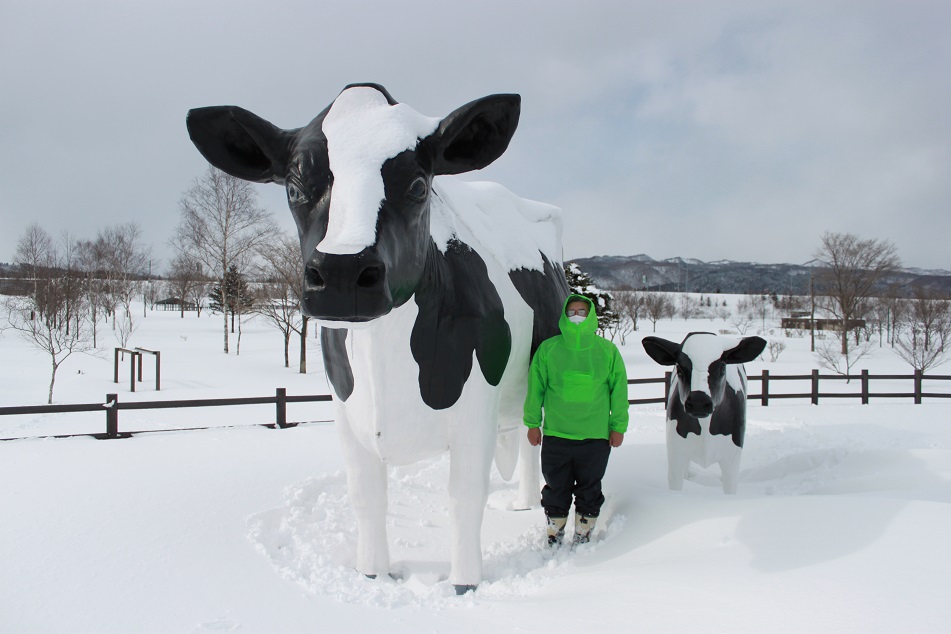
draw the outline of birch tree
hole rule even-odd
[[[178,253],[186,255],[202,263],[213,278],[221,280],[229,269],[249,259],[258,247],[270,241],[276,232],[276,227],[269,212],[259,206],[255,189],[252,183],[230,176],[210,165],[180,200],[180,221],[172,240],[172,246]],[[229,353],[228,311],[223,311],[223,348],[225,353]],[[227,289],[223,286],[222,304],[228,305]]]
[[[132,301],[138,291],[140,279],[145,275],[151,249],[141,244],[141,230],[137,223],[131,222],[100,230],[96,239],[96,249],[104,267],[113,318],[113,330],[122,347],[126,347],[131,336],[136,328],[131,308]],[[124,314],[120,317],[116,314],[120,305]]]

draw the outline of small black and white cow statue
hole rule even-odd
[[[523,435],[522,414],[529,361],[539,343],[558,332],[557,324],[567,289],[562,269],[560,211],[555,207],[521,199],[497,184],[464,182],[451,176],[485,167],[503,154],[517,126],[521,102],[518,95],[492,95],[467,104],[441,119],[426,117],[395,101],[381,85],[349,85],[309,125],[285,131],[239,107],[227,106],[192,109],[186,121],[192,141],[211,164],[235,177],[284,185],[300,237],[304,286],[302,312],[320,323],[323,360],[335,397],[335,417],[347,470],[348,490],[358,523],[357,570],[371,577],[391,572],[386,530],[388,465],[403,465],[450,451],[449,491],[452,540],[450,581],[461,594],[482,581],[481,529],[492,461],[507,480],[520,463],[519,489],[513,506],[523,509],[539,504],[539,458]]]
[[[681,344],[656,337],[645,337],[641,342],[649,356],[660,365],[674,366],[667,405],[667,424],[666,441],[668,460],[668,483],[671,490],[681,490],[691,462],[706,468],[715,463],[719,464],[724,493],[733,494],[737,491],[740,460],[745,437],[747,381],[743,364],[756,358],[766,346],[766,341],[760,337],[730,338],[700,332],[688,334]]]

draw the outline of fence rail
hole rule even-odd
[[[181,431],[203,429],[208,427],[168,428],[157,430],[139,430],[119,432],[119,410],[151,410],[177,408],[187,408],[275,404],[275,417],[273,423],[260,423],[264,426],[280,428],[294,427],[301,423],[287,421],[287,403],[321,402],[332,401],[331,395],[307,395],[287,396],[285,388],[276,388],[275,396],[231,398],[121,402],[116,394],[107,394],[104,403],[0,407],[0,416],[13,415],[105,411],[105,434],[60,434],[49,437],[64,438],[90,435],[102,439],[126,438],[135,433],[149,433],[153,431]],[[18,440],[24,437],[17,438],[0,438],[0,440]],[[43,436],[28,436],[34,438]]]
[[[888,374],[872,374],[865,370],[855,375],[820,374],[818,370],[812,370],[811,374],[793,375],[774,375],[765,370],[760,373],[747,376],[748,382],[761,384],[759,394],[750,393],[746,396],[748,401],[758,401],[764,406],[768,406],[771,399],[809,399],[812,404],[818,405],[821,399],[861,399],[861,404],[868,404],[872,398],[912,398],[915,404],[921,404],[924,398],[933,398],[942,399],[951,398],[951,393],[933,392],[925,392],[923,388],[924,381],[951,381],[951,375],[926,375],[918,371],[908,375]],[[628,380],[629,385],[664,384],[664,397],[629,399],[630,404],[665,404],[668,398],[671,372],[667,372],[663,378],[633,379]],[[884,380],[893,381],[907,381],[911,383],[911,392],[871,392],[871,382]],[[807,381],[811,384],[808,392],[792,393],[770,391],[771,382]],[[820,392],[820,381],[849,382],[856,379],[859,383],[859,391],[845,392]]]
[[[872,374],[865,370],[856,375],[825,375],[814,369],[810,374],[794,375],[773,375],[764,369],[760,374],[748,376],[748,382],[760,384],[760,393],[747,395],[747,399],[768,406],[771,399],[808,399],[817,406],[822,399],[861,399],[862,404],[868,404],[872,398],[909,398],[919,405],[924,398],[951,399],[951,393],[927,392],[923,390],[923,381],[951,381],[951,375],[925,375],[917,371],[912,375]],[[333,400],[330,395],[307,395],[287,396],[285,388],[276,388],[274,396],[258,397],[121,402],[116,394],[107,394],[103,403],[0,407],[0,416],[105,411],[105,433],[91,435],[101,439],[127,438],[134,433],[147,433],[143,430],[119,432],[119,411],[124,410],[145,410],[275,404],[274,422],[260,424],[272,428],[293,427],[301,423],[287,421],[287,403],[324,402]],[[636,386],[658,384],[663,385],[663,396],[629,399],[630,404],[665,404],[668,398],[671,373],[667,372],[664,377],[628,380],[629,385]],[[871,392],[871,382],[883,380],[912,382],[912,392]],[[859,380],[859,390],[851,392],[820,392],[820,381],[841,381]],[[809,381],[810,391],[800,393],[770,392],[772,382],[786,382]],[[208,428],[204,426],[155,430],[150,431],[181,431]],[[61,438],[90,435],[86,434],[62,434],[49,437]],[[0,439],[1,440],[18,440],[24,437]]]

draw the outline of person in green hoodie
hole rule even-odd
[[[604,500],[601,485],[611,448],[620,446],[628,424],[628,399],[626,370],[619,351],[613,343],[596,334],[598,323],[595,307],[587,297],[574,294],[568,296],[559,323],[561,333],[542,342],[536,352],[530,366],[528,387],[523,416],[531,445],[542,444],[541,456],[542,472],[546,483],[542,491],[542,503],[547,519],[548,544],[552,546],[562,543],[573,496],[575,508],[575,543],[588,543]]]

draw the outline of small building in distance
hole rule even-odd
[[[781,320],[781,327],[786,330],[812,330],[812,319],[809,311],[792,311],[789,317],[783,317]],[[815,329],[822,331],[834,331],[841,332],[843,324],[841,319],[820,318],[815,320]],[[865,319],[852,319],[847,322],[847,330],[851,330],[865,327]]]
[[[197,311],[196,303],[186,301],[183,306],[181,298],[175,297],[170,297],[155,302],[155,306],[158,310],[167,311]]]

